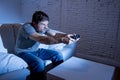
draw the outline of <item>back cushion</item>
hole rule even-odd
[[[18,31],[18,29],[23,25],[19,24],[3,24],[2,26],[1,24],[0,31],[1,36],[3,43],[4,47],[6,48],[9,53],[14,53],[14,51],[16,40],[17,35]]]

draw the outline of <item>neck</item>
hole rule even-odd
[[[38,30],[37,24],[33,22],[31,24],[34,28],[36,31],[36,32],[40,32]]]

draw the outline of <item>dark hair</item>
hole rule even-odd
[[[41,11],[35,11],[35,12],[32,16],[32,22],[36,22],[34,23],[37,24],[41,21],[45,21],[45,20],[49,21],[49,18],[47,14]]]

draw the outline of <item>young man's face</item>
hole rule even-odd
[[[43,21],[39,22],[37,26],[38,26],[38,31],[44,33],[48,28],[48,23],[50,23],[46,20],[47,21]]]

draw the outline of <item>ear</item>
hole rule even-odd
[[[34,22],[32,22],[33,26],[36,30],[38,33],[38,27],[36,23]]]
[[[32,22],[33,26],[36,26],[36,23],[34,22]]]

